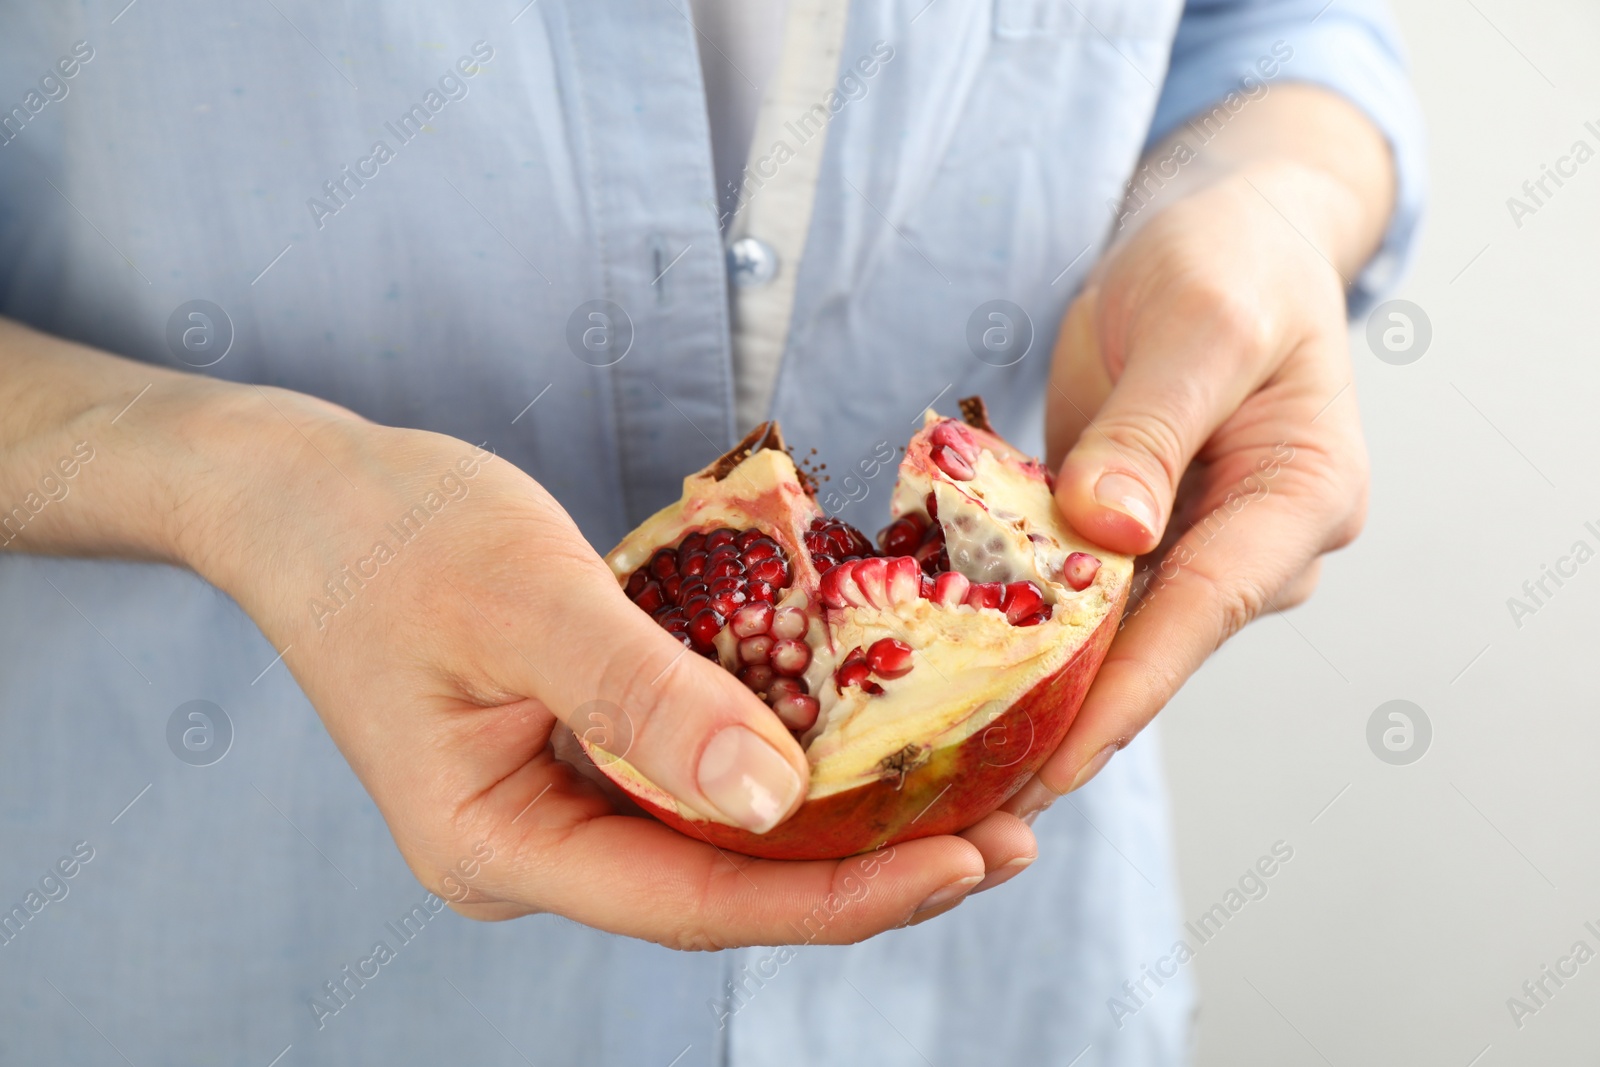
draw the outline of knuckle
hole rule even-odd
[[[1238,589],[1234,594],[1224,599],[1219,606],[1219,631],[1217,644],[1218,648],[1261,614],[1264,606],[1264,598],[1260,596],[1258,591],[1248,587]]]
[[[1302,574],[1297,577],[1283,590],[1275,604],[1276,610],[1282,611],[1299,606],[1309,600],[1319,586],[1320,578],[1320,561],[1313,561]]]
[[[1327,550],[1341,549],[1354,542],[1363,530],[1369,511],[1369,479],[1364,467],[1354,488],[1349,508],[1339,522],[1335,524]]]
[[[1174,491],[1182,474],[1185,457],[1184,437],[1172,419],[1161,414],[1139,413],[1108,418],[1097,427],[1120,453],[1134,457],[1148,456],[1158,468],[1145,473],[1161,475],[1166,484],[1153,486],[1157,490]]]
[[[1213,290],[1209,304],[1209,311],[1205,320],[1217,344],[1224,349],[1243,356],[1256,356],[1268,347],[1270,330],[1267,317],[1251,303],[1225,291]]]
[[[674,925],[660,937],[655,940],[664,947],[686,952],[714,952],[738,946],[733,942],[715,936],[698,924],[686,923]]]
[[[1257,582],[1250,578],[1240,575],[1230,576],[1229,580],[1222,581],[1198,569],[1193,572],[1210,585],[1213,590],[1217,632],[1215,647],[1219,648],[1229,639],[1262,614],[1268,603],[1268,598]]]
[[[1370,490],[1370,465],[1364,448],[1357,446],[1326,457],[1323,462],[1322,480],[1329,489],[1321,498],[1326,501],[1325,522],[1326,532],[1321,550],[1325,552],[1344,548],[1353,542],[1363,530],[1368,513]]]
[[[1213,350],[1213,354],[1248,362],[1255,360],[1268,350],[1271,340],[1271,321],[1255,301],[1209,275],[1195,276],[1191,275],[1179,303],[1179,311],[1192,326],[1195,336],[1204,339]]]
[[[583,733],[591,724],[627,747],[658,744],[676,723],[680,725],[693,718],[690,708],[681,716],[656,714],[684,688],[683,673],[693,667],[686,649],[679,647],[674,654],[669,643],[667,659],[662,659],[650,648],[631,649],[628,654],[613,655],[600,671],[598,696],[589,718],[595,722],[574,724],[575,732]]]
[[[1357,507],[1334,525],[1327,540],[1325,551],[1332,551],[1346,548],[1355,541],[1364,528],[1367,510],[1364,499]]]

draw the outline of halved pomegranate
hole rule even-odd
[[[818,506],[812,481],[795,467],[775,424],[765,424],[709,467],[685,480],[683,499],[647,520],[606,557],[630,598],[693,651],[713,659],[761,696],[802,744],[812,769],[807,799],[794,817],[761,836],[679,803],[616,754],[584,741],[595,762],[649,812],[689,834],[743,854],[787,859],[843,857],[909,838],[961,831],[1000,806],[1040,765],[1066,733],[1113,636],[1128,591],[1133,561],[1082,543],[1057,513],[1049,471],[996,436],[978,398],[961,401],[965,423],[926,412],[924,426],[908,444],[890,504],[893,520],[874,543]]]

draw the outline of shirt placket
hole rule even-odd
[[[733,386],[728,334],[725,264],[715,209],[709,135],[694,32],[685,12],[672,3],[568,4],[556,16],[571,52],[572,124],[589,195],[591,299],[574,310],[567,324],[568,343],[578,357],[594,366],[594,387],[609,394],[617,475],[629,524],[636,524],[677,496],[684,474],[711,461],[733,442]]]

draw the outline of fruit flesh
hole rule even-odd
[[[1046,471],[989,431],[981,415],[971,426],[929,414],[907,451],[891,501],[892,520],[874,546],[864,535],[820,510],[809,485],[780,445],[746,443],[686,482],[683,500],[648,520],[607,557],[631,597],[693,648],[737,674],[799,738],[812,769],[807,801],[789,822],[759,837],[678,802],[638,775],[623,753],[606,753],[601,765],[646,807],[667,821],[742,852],[785,857],[846,855],[885,841],[969,826],[1019,786],[1064,734],[1111,636],[1131,577],[1131,561],[1080,542],[1058,515]],[[711,596],[683,583],[658,602],[650,583],[668,581],[657,573],[709,554],[712,540],[743,569],[724,565],[720,580],[753,583],[752,564],[782,560],[787,581],[738,604],[683,608],[690,595]],[[1008,738],[1013,746],[997,761],[994,741]]]

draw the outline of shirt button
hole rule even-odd
[[[727,252],[728,268],[733,284],[741,288],[761,286],[771,281],[778,269],[778,258],[771,246],[757,238],[746,236],[733,242]]]

